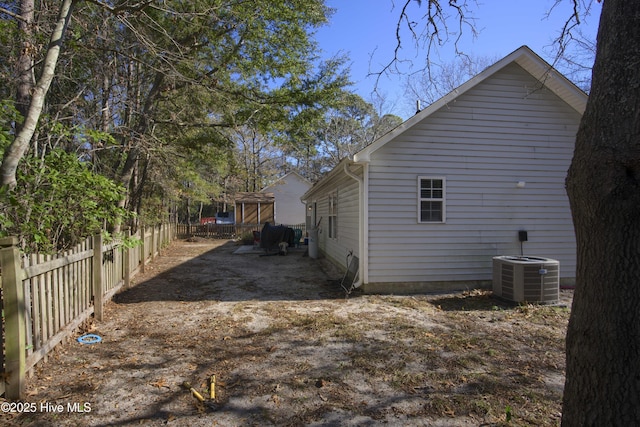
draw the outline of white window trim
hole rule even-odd
[[[446,199],[447,195],[446,186],[446,177],[442,176],[417,176],[417,219],[418,223],[423,224],[437,224],[446,223]],[[438,201],[442,201],[442,221],[421,221],[421,200]],[[425,179],[432,180],[442,180],[442,198],[424,199],[421,196],[421,180]]]

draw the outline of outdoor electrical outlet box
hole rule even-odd
[[[527,231],[523,230],[520,230],[518,233],[519,241],[522,242],[528,241],[528,235]]]

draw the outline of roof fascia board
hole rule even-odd
[[[514,62],[515,62],[537,79],[540,84],[545,86],[580,114],[583,114],[587,104],[588,95],[562,74],[541,58],[534,52],[525,46],[528,52],[517,57]]]

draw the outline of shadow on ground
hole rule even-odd
[[[340,286],[341,273],[324,261],[308,258],[304,247],[293,249],[286,256],[268,255],[252,252],[240,254],[234,254],[239,247],[236,242],[222,242],[212,249],[213,242],[209,242],[186,243],[168,250],[147,267],[146,272],[136,277],[135,285],[115,295],[113,301],[119,304],[128,304],[149,301],[247,301],[251,300],[266,301],[308,300],[346,298]]]
[[[491,293],[478,290],[463,294],[449,295],[434,299],[430,302],[440,309],[446,311],[486,311],[505,310],[512,309],[518,306],[517,303],[506,301],[493,296]]]

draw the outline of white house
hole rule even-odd
[[[460,289],[490,285],[492,277],[492,257],[501,255],[535,255],[559,260],[561,282],[572,283],[575,277],[576,247],[572,220],[564,183],[573,152],[576,133],[588,96],[527,47],[523,46],[485,70],[356,154],[350,159],[346,159],[302,196],[308,207],[310,225],[320,223],[317,240],[319,253],[344,266],[346,255],[352,251],[359,259],[358,285],[366,292],[410,292]],[[519,231],[527,231],[528,240],[521,245]]]
[[[303,194],[310,189],[312,184],[306,178],[294,171],[288,173],[274,183],[264,188],[261,192],[266,193],[273,193],[275,200],[275,212],[274,216],[277,224],[296,225],[305,223],[305,206],[300,199]]]

